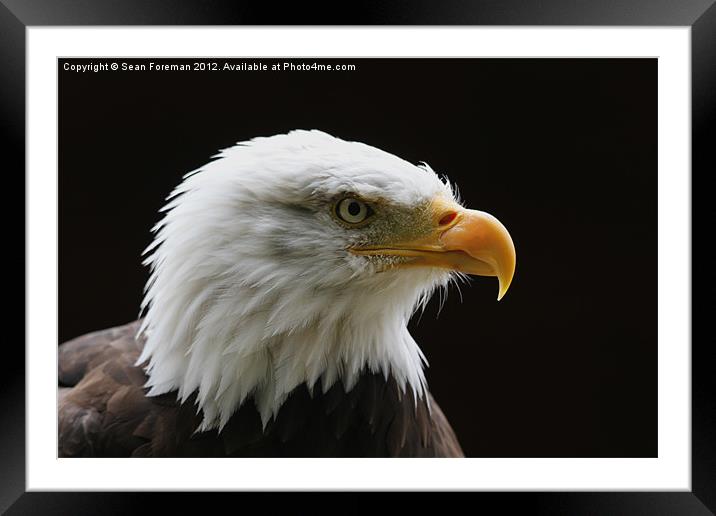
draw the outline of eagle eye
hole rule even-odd
[[[337,216],[343,221],[349,224],[358,224],[366,220],[372,211],[367,204],[353,197],[348,197],[339,201],[335,210]]]

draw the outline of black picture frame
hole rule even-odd
[[[522,507],[538,514],[709,514],[716,513],[716,409],[712,336],[702,337],[713,305],[703,301],[712,285],[714,256],[706,256],[714,210],[709,208],[707,178],[716,168],[716,6],[713,0],[666,1],[622,0],[603,2],[493,0],[468,3],[457,0],[434,2],[374,1],[354,4],[345,10],[296,3],[289,7],[226,1],[141,2],[136,0],[79,2],[71,0],[1,0],[0,5],[0,106],[5,178],[25,178],[25,30],[31,26],[140,25],[560,25],[691,26],[692,55],[692,333],[692,488],[691,492],[585,493],[475,493],[471,505],[494,505],[502,511]],[[25,492],[25,353],[16,341],[6,339],[3,354],[6,367],[0,383],[0,398],[3,402],[0,441],[0,509],[11,514],[57,514],[132,513],[150,509],[147,498],[159,498],[167,512],[175,505],[185,511],[207,507],[206,496],[218,496],[228,504],[239,503],[235,498],[246,494],[200,494],[190,498],[187,494],[167,493],[161,495],[114,493]],[[23,225],[23,246],[5,244],[8,248],[25,250]],[[11,262],[19,262],[18,251],[10,253]],[[11,305],[24,307],[24,302],[13,300]],[[321,505],[334,503],[322,499]]]

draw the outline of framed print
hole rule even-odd
[[[521,504],[546,512],[567,508],[569,513],[707,513],[714,508],[712,358],[695,330],[704,325],[706,307],[697,300],[709,278],[694,230],[709,223],[701,183],[714,162],[713,75],[715,7],[701,1],[671,11],[625,2],[598,13],[563,5],[500,8],[415,5],[412,11],[366,10],[354,20],[298,18],[298,25],[260,11],[187,5],[173,12],[142,5],[131,11],[99,4],[87,13],[45,2],[3,3],[3,101],[9,169],[26,179],[26,352],[10,351],[16,371],[7,377],[3,507],[14,513],[85,510],[108,503],[133,511],[127,496],[66,491],[282,491],[472,491],[486,503]]]

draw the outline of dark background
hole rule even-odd
[[[185,173],[204,164],[217,150],[255,136],[266,136],[298,128],[318,128],[345,139],[363,141],[414,162],[423,160],[458,183],[467,206],[493,213],[508,227],[519,256],[514,281],[504,300],[496,303],[496,281],[480,277],[462,288],[462,299],[453,289],[437,319],[437,298],[411,330],[429,360],[428,385],[453,425],[467,456],[493,457],[644,457],[657,455],[657,61],[653,59],[523,59],[392,60],[348,60],[358,66],[353,72],[72,72],[59,70],[59,342],[90,331],[136,319],[147,271],[139,262],[164,199]]]

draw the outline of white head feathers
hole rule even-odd
[[[443,269],[421,268],[379,271],[375,261],[347,252],[350,245],[370,237],[369,232],[340,225],[331,214],[331,204],[343,194],[382,199],[392,206],[410,209],[440,194],[452,197],[452,190],[425,165],[416,166],[380,150],[360,143],[344,141],[318,131],[294,131],[288,134],[254,139],[221,151],[216,160],[187,175],[169,198],[164,217],[154,229],[156,236],[144,263],[152,268],[141,310],[147,310],[141,330],[148,337],[138,364],[148,360],[150,396],[176,390],[182,400],[197,391],[197,403],[204,416],[202,429],[221,428],[248,396],[254,398],[265,426],[294,388],[303,383],[326,390],[338,380],[351,390],[363,369],[392,375],[403,389],[412,389],[417,397],[424,395],[423,354],[405,327],[415,308],[428,299],[436,287],[446,285],[451,274]]]

